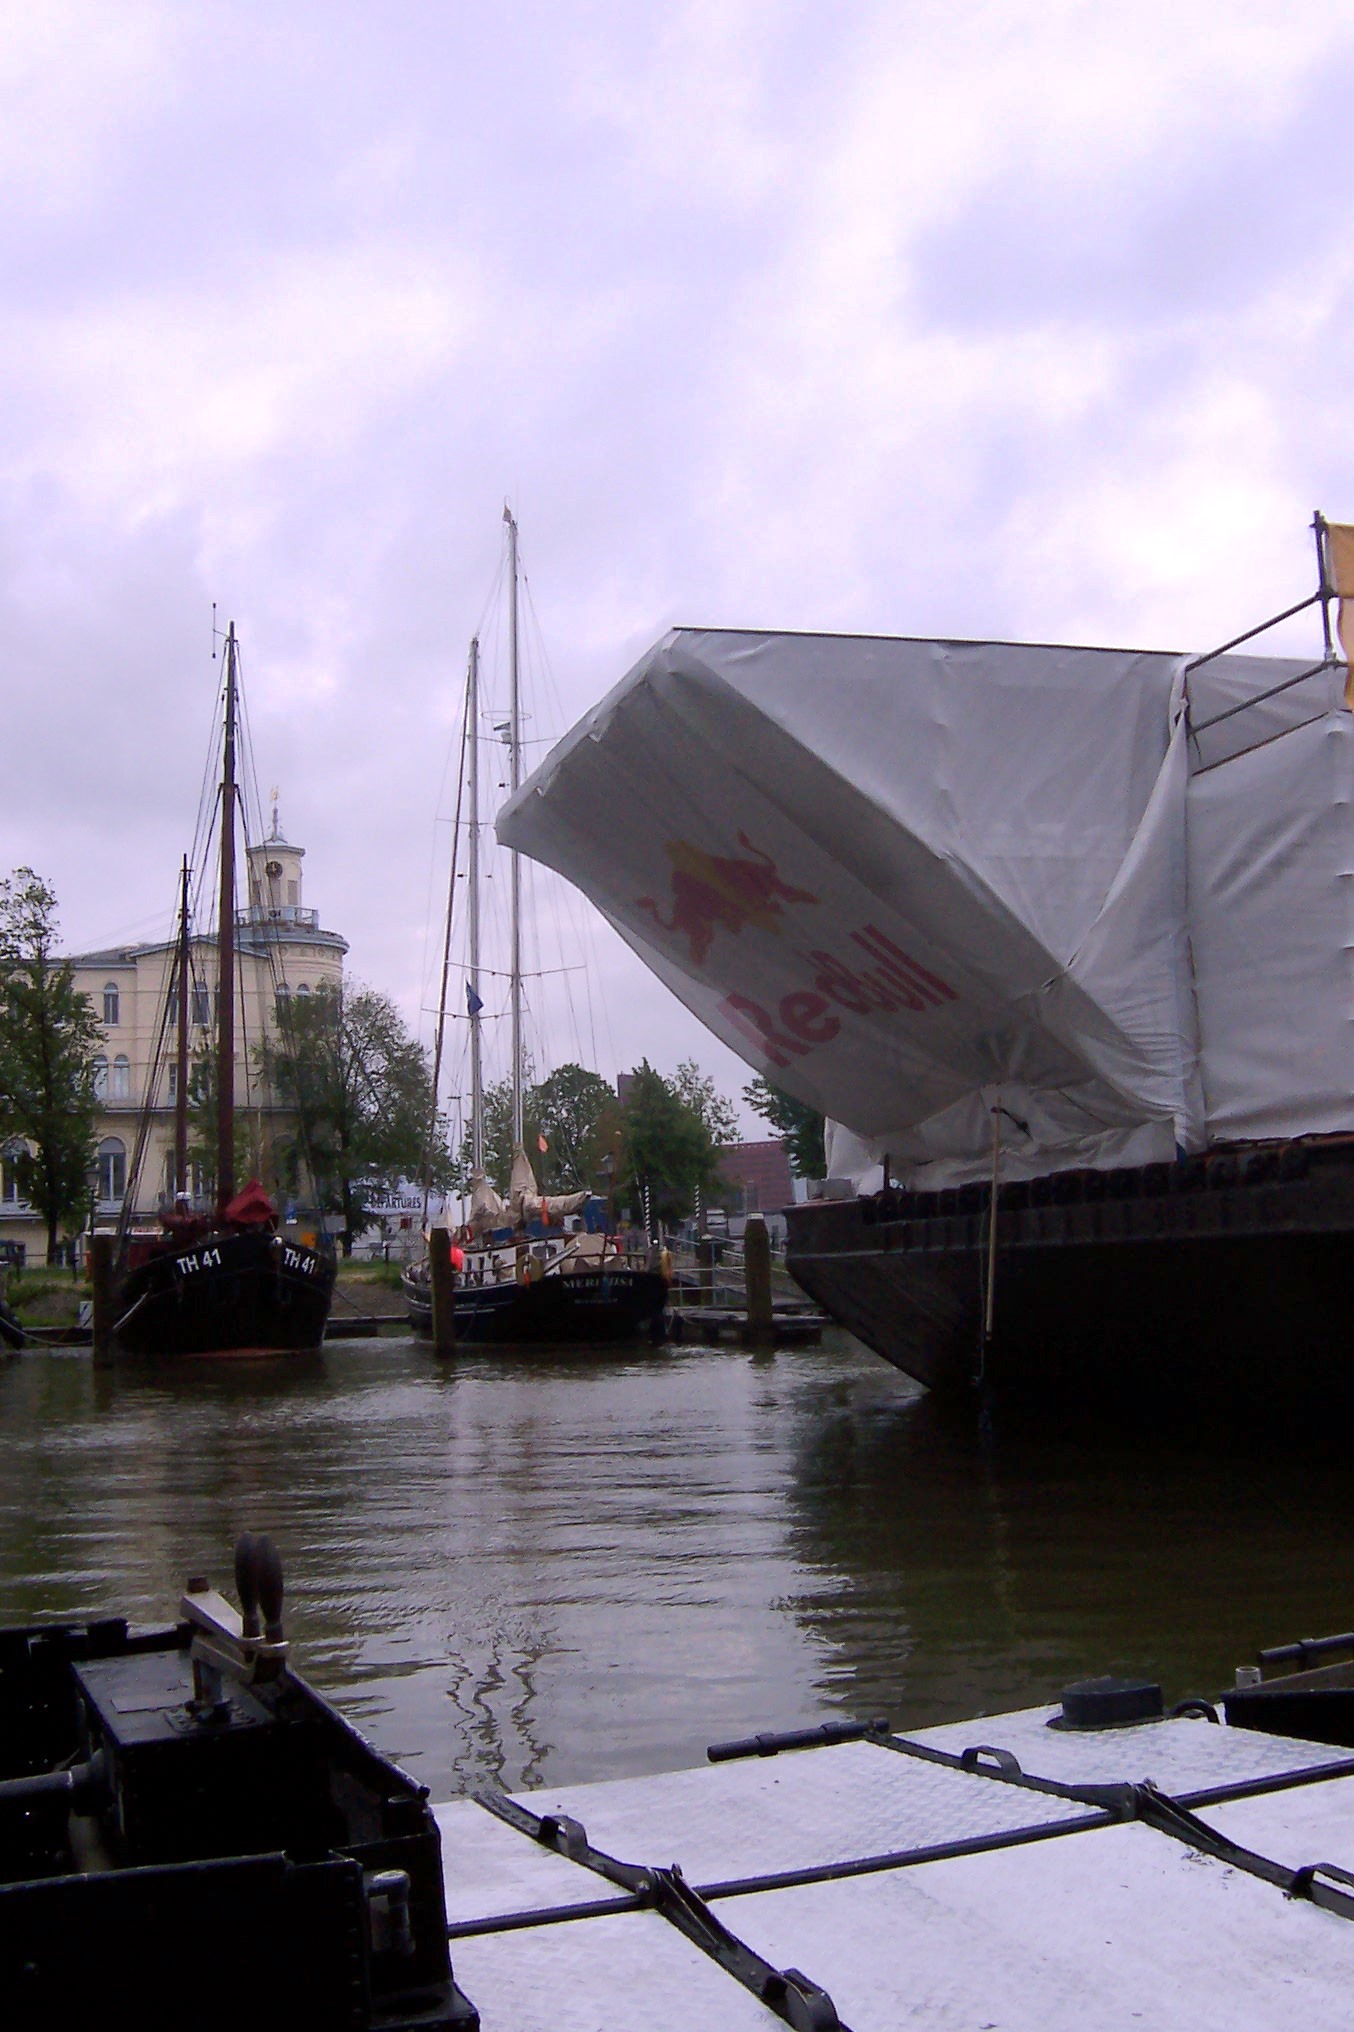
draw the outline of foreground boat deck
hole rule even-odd
[[[768,2028],[778,2023],[879,2032],[913,2024],[944,2032],[1080,2032],[1187,2026],[1198,2032],[1348,2025],[1354,1898],[1331,1877],[1327,1908],[1164,1826],[1123,1816],[1124,1806],[1030,1786],[1152,1785],[1222,1838],[1295,1871],[1312,1863],[1354,1870],[1354,1752],[1186,1718],[1076,1734],[1046,1726],[1057,1710],[1041,1709],[884,1740],[866,1739],[664,1774],[518,1795],[528,1813],[580,1824],[548,1839],[635,1865],[678,1866],[722,1925],[773,1970],[801,1972],[831,2003],[772,1988],[778,2011],[646,1900],[468,1799],[438,1808],[454,1971],[488,2027],[508,2032],[597,2032],[597,2028]],[[982,1746],[981,1769],[962,1768],[959,1757]]]

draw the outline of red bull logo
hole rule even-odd
[[[663,930],[687,940],[692,964],[703,966],[717,925],[734,934],[749,926],[779,934],[784,904],[820,902],[816,895],[783,882],[772,858],[756,848],[741,830],[737,839],[750,858],[713,855],[683,839],[667,842],[666,851],[672,864],[672,909],[666,918],[654,897],[638,898],[638,906],[649,913]]]

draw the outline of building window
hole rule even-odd
[[[171,1102],[177,1100],[178,1082],[178,1070],[177,1059],[170,1061],[168,1067],[168,1098]]]
[[[297,993],[298,997],[309,998],[311,993],[309,985],[305,983],[298,984]]]
[[[192,991],[192,1020],[194,1024],[204,1028],[209,1026],[211,1019],[210,991],[205,984],[194,984]]]
[[[116,982],[107,982],[103,990],[103,1022],[105,1027],[116,1027],[119,1023],[119,988]]]
[[[106,1100],[108,1095],[108,1060],[102,1056],[97,1056],[92,1060],[93,1091],[95,1099],[101,1101]]]
[[[129,1058],[124,1054],[120,1054],[113,1060],[110,1093],[111,1100],[124,1101],[131,1097],[131,1071]]]
[[[7,1143],[0,1153],[0,1199],[4,1204],[14,1206],[27,1203],[31,1185],[32,1158],[26,1145],[21,1139]]]
[[[99,1199],[103,1202],[120,1202],[125,1195],[126,1173],[126,1155],[124,1143],[116,1137],[102,1141],[98,1149]]]

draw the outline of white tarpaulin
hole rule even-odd
[[[1289,853],[1283,883],[1256,881],[1232,908],[1254,974],[1271,903],[1300,920],[1308,880],[1332,908],[1346,914],[1348,800],[1347,715],[1319,781],[1279,758],[1314,716],[1334,724],[1330,678],[1283,695],[1250,748],[1244,713],[1197,739],[1187,729],[1182,659],[1127,651],[683,630],[669,634],[548,758],[500,819],[500,838],[568,875],[688,1006],[763,1074],[849,1130],[853,1173],[888,1152],[895,1175],[945,1182],[984,1173],[999,1105],[1006,1177],[1068,1165],[1133,1163],[1203,1145],[1212,1128],[1211,1030],[1226,1068],[1227,1135],[1273,1133],[1275,1081],[1292,1095],[1294,1126],[1311,1096],[1300,1005],[1253,1129],[1244,1128],[1246,998],[1231,996],[1226,959],[1209,944],[1215,847],[1189,829],[1198,784],[1226,830],[1234,779],[1249,769],[1238,830],[1261,861],[1271,791],[1304,838],[1319,833],[1320,868]],[[1352,1125],[1348,986],[1336,1022],[1320,1013],[1322,1121],[1339,1084]],[[1232,658],[1204,688],[1213,714],[1295,667]],[[1344,932],[1318,993],[1348,967]],[[1308,798],[1325,814],[1303,830]]]

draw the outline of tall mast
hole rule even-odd
[[[234,1196],[234,1092],[235,818],[236,796],[235,765],[237,654],[235,628],[231,622],[226,643],[226,703],[221,804],[220,883],[218,921],[217,1140],[217,1188],[218,1218]]]
[[[182,864],[181,903],[177,963],[177,1020],[174,1155],[174,1191],[176,1198],[188,1193],[188,1072],[189,974],[191,958],[189,931],[189,869],[186,855]]]
[[[512,1074],[512,1136],[514,1151],[523,1143],[521,926],[520,921],[521,874],[519,853],[514,849],[510,852],[511,881],[511,970],[510,974]],[[510,599],[509,616],[510,698],[509,746],[510,752],[510,792],[515,795],[520,785],[520,702],[519,685],[517,524],[506,504],[503,517],[509,532]]]
[[[479,646],[477,636],[470,644],[468,679],[467,728],[469,747],[468,881],[469,893],[469,945],[468,1012],[470,1032],[471,1104],[471,1170],[477,1174],[483,1169],[483,1122],[481,1000],[479,986],[480,958],[480,890],[478,704]]]

